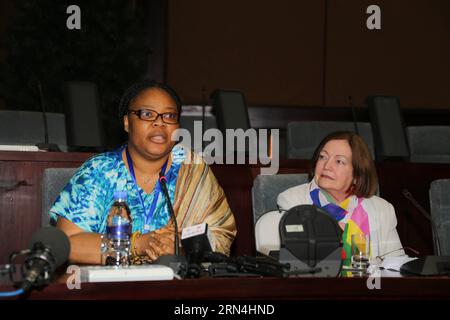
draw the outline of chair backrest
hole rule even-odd
[[[240,91],[218,89],[212,93],[214,111],[216,115],[218,128],[224,133],[226,129],[243,129],[244,131],[250,128],[250,124],[247,106],[246,105],[244,96]]]
[[[410,161],[413,162],[440,163],[450,163],[450,126],[411,126],[406,128],[410,152]]]
[[[49,213],[49,211],[58,196],[70,179],[74,174],[78,168],[48,168],[43,171],[42,188],[42,207],[41,226],[49,226],[51,223]]]
[[[287,156],[291,159],[311,159],[316,148],[325,136],[335,131],[354,131],[354,122],[324,121],[301,121],[299,122],[290,122],[287,126]],[[374,156],[374,145],[371,124],[367,122],[358,122],[358,130],[360,135],[368,145],[373,158]]]
[[[400,108],[400,102],[398,98],[394,96],[367,96],[365,103],[369,110],[370,120],[371,122],[377,160],[383,160],[389,158],[396,158],[407,159],[409,156],[409,152],[402,112]]]
[[[303,184],[308,182],[308,174],[278,174],[276,175],[259,175],[255,178],[252,189],[252,199],[254,223],[257,221],[260,216],[269,211],[276,210],[277,208],[277,198],[280,193],[292,187]]]
[[[202,117],[201,106],[183,106],[183,110],[181,114],[180,121],[180,127],[189,131],[191,138],[190,144],[185,144],[194,151],[194,143],[195,139],[203,138],[203,133],[209,129],[216,129],[217,127],[216,117],[211,113],[211,106],[206,106],[205,116],[203,124],[202,121]],[[203,131],[195,130],[196,126],[198,126],[201,124]],[[201,144],[203,147],[203,139]],[[194,109],[194,111],[191,110]]]
[[[445,256],[450,256],[450,179],[440,179],[432,182],[430,188],[430,199],[431,217],[434,222],[436,226],[437,235],[433,234],[433,238],[434,237],[438,236],[440,244],[441,250],[441,254]]]
[[[41,112],[8,110],[0,110],[0,144],[17,145],[34,145],[38,143],[43,143],[45,139],[45,133],[43,116]],[[55,113],[47,112],[48,133],[49,137],[49,143],[55,143],[63,150],[67,148],[65,120],[65,115],[60,113]]]
[[[96,84],[92,82],[80,82],[73,81],[71,82],[66,82],[64,88],[67,117],[66,115],[69,146],[76,147],[103,147],[104,143],[103,128],[101,116],[100,101],[98,89]]]

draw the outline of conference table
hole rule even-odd
[[[160,281],[85,283],[81,283],[79,289],[69,289],[67,283],[69,275],[62,274],[56,280],[41,291],[35,290],[27,299],[36,300],[178,300],[278,300],[410,300],[422,299],[435,300],[450,299],[450,277],[423,277],[383,276],[383,272],[380,278],[354,277],[290,277],[286,278],[264,277],[222,277],[218,278],[204,277],[197,279],[179,279]],[[4,284],[0,286],[0,291],[10,290],[11,286]]]
[[[200,299],[229,299],[240,300],[273,299],[279,300],[318,299],[450,299],[450,277],[381,277],[381,289],[368,289],[366,278],[272,278],[238,277],[189,279],[164,281],[108,283],[83,283],[80,289],[68,290],[63,274],[57,280],[41,291],[34,291],[29,298],[34,299],[177,299],[185,300]],[[34,232],[40,227],[41,220],[42,174],[45,168],[54,167],[77,167],[93,154],[78,153],[29,152],[0,152],[0,233],[3,239],[0,243],[0,264],[7,263],[9,254],[13,251],[25,248]],[[407,187],[422,205],[429,209],[428,193],[430,182],[439,178],[450,178],[450,164],[418,164],[396,161],[385,161],[376,164],[381,192],[381,196],[394,205],[398,221],[397,229],[404,246],[409,246],[419,251],[421,255],[433,254],[430,222],[400,194],[403,189]],[[251,197],[251,190],[255,177],[260,173],[261,165],[211,165],[212,169],[224,190],[231,208],[235,215],[238,233],[232,248],[232,255],[254,255],[255,251]],[[299,160],[285,160],[280,163],[279,173],[305,173],[310,171],[309,161]],[[8,290],[8,285],[0,281],[0,291]]]

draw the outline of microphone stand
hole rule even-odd
[[[173,269],[176,274],[179,273],[186,262],[186,258],[179,255],[179,243],[178,224],[176,218],[170,198],[166,184],[166,178],[163,172],[159,172],[159,179],[163,193],[165,197],[168,209],[172,219],[173,219],[175,228],[174,243],[174,249],[175,255],[167,255],[161,256],[153,262],[156,264],[164,265],[168,266]]]
[[[202,126],[202,137],[204,136],[204,132],[206,131],[205,127],[206,115],[206,91],[205,86],[202,86],[202,116],[201,120]],[[205,146],[204,145],[205,143],[203,139],[202,140],[202,154]]]
[[[434,234],[433,239],[437,255],[420,257],[417,259],[406,263],[401,266],[400,271],[402,274],[428,276],[437,276],[445,275],[450,276],[450,256],[443,256],[441,250],[439,236],[437,232],[437,228],[429,213],[418,203],[407,189],[403,189],[402,192],[403,196],[410,201],[415,208],[418,209],[421,214],[431,222],[432,229]]]
[[[36,79],[39,97],[39,103],[41,110],[43,118],[44,126],[44,143],[37,143],[36,146],[41,150],[56,152],[60,152],[61,151],[57,145],[52,143],[49,143],[48,124],[44,101],[43,97],[42,88],[41,82],[37,79]]]
[[[353,122],[354,124],[355,133],[358,135],[359,135],[358,123],[357,119],[356,112],[355,108],[353,104],[352,96],[349,96],[349,105],[352,111]]]
[[[403,189],[402,192],[405,198],[409,200],[413,205],[425,218],[431,222],[431,226],[434,234],[433,239],[434,244],[436,249],[436,253],[439,257],[440,256],[442,255],[439,237],[436,225],[431,216],[415,199],[412,195],[407,189]]]

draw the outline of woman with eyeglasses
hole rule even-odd
[[[57,199],[50,211],[51,218],[56,220],[57,226],[67,234],[71,243],[70,262],[101,264],[101,236],[106,230],[106,217],[114,200],[113,196],[115,191],[126,191],[127,201],[131,211],[132,233],[131,249],[134,262],[140,263],[144,260],[154,260],[161,256],[174,253],[174,226],[159,180],[160,172],[166,177],[168,193],[174,209],[180,232],[183,227],[206,222],[212,234],[216,251],[229,255],[231,244],[236,234],[235,221],[222,189],[208,166],[198,155],[184,148],[171,139],[172,135],[179,126],[181,102],[175,91],[170,86],[146,79],[127,89],[120,102],[119,113],[124,129],[128,134],[128,143],[114,152],[109,152],[97,155],[85,162],[75,174]]]
[[[397,220],[393,206],[385,200],[375,195],[378,183],[375,167],[368,146],[360,136],[352,132],[334,132],[325,137],[314,152],[312,163],[312,180],[308,183],[291,188],[279,194],[277,202],[280,209],[287,210],[300,204],[312,204],[323,209],[336,219],[343,232],[342,242],[343,246],[342,257],[344,265],[350,265],[351,255],[351,235],[356,234],[369,235],[371,256],[374,257],[388,254],[393,255],[403,255],[404,253],[396,228]]]

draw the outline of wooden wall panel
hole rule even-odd
[[[450,58],[450,2],[446,0],[417,1],[403,0],[380,0],[375,2],[368,0],[329,0],[328,15],[326,66],[326,105],[335,106],[348,106],[348,95],[354,96],[354,105],[362,106],[366,96],[372,94],[397,95],[400,99],[402,107],[424,108],[450,108]],[[366,26],[366,8],[372,4],[377,4],[381,10],[381,30],[368,30]]]
[[[167,81],[178,90],[185,103],[197,103],[202,101],[202,86],[205,86],[208,95],[213,90],[219,88],[232,88],[244,91],[248,104],[317,105],[322,101],[322,77],[324,0],[308,1],[269,1],[247,0],[214,1],[204,0],[181,1],[173,0],[169,2],[168,16],[168,48]]]
[[[285,0],[277,2],[261,1],[216,1],[198,0],[188,1],[170,0],[168,10],[168,19],[166,80],[177,88],[186,104],[202,102],[201,90],[204,85],[208,94],[214,89],[221,87],[239,89],[245,93],[248,105],[277,106],[323,106],[340,107],[348,105],[348,96],[353,96],[354,105],[361,107],[366,96],[372,94],[395,95],[400,98],[401,106],[407,108],[450,108],[450,58],[450,2],[446,0],[380,0],[375,2],[367,0]],[[377,4],[381,9],[381,30],[370,31],[366,28],[367,6]]]

